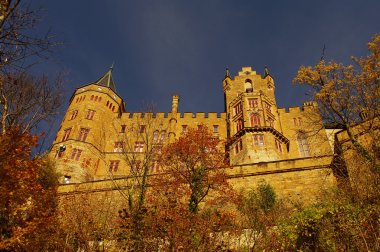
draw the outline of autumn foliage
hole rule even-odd
[[[56,203],[55,197],[56,193],[54,180],[49,171],[49,163],[45,160],[39,157],[35,158],[31,158],[31,149],[36,146],[38,138],[27,134],[22,134],[17,130],[10,130],[6,134],[0,135],[0,240],[0,251],[38,251],[49,248],[51,249],[57,245],[54,237],[50,237],[45,234],[49,233],[52,234],[56,231],[54,226]]]

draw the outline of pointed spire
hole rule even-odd
[[[113,80],[112,73],[114,65],[113,63],[110,68],[104,76],[103,76],[95,82],[98,85],[111,88],[115,93],[116,91],[116,86]]]
[[[267,66],[265,66],[264,69],[264,78],[269,75],[270,75],[269,70]]]
[[[230,76],[229,69],[227,66],[225,74],[225,78],[232,78]]]

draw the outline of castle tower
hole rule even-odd
[[[227,147],[229,151],[231,164],[240,164],[279,160],[287,158],[289,144],[289,140],[284,136],[278,114],[274,90],[275,88],[273,79],[266,67],[264,78],[250,67],[243,67],[236,77],[231,78],[230,74],[227,69],[223,82],[223,86],[225,101],[225,108],[227,115],[227,131],[228,143]]]
[[[56,160],[58,171],[63,177],[61,182],[67,183],[72,182],[80,182],[92,180],[98,169],[102,169],[102,164],[104,159],[103,154],[105,150],[106,138],[105,134],[107,127],[110,127],[110,122],[120,117],[125,110],[125,106],[123,100],[118,96],[112,74],[112,67],[103,76],[93,83],[77,88],[70,100],[68,108],[54,142],[52,146],[51,154]]]

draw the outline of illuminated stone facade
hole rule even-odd
[[[316,104],[312,103],[304,103],[302,107],[278,108],[275,96],[275,82],[266,68],[264,78],[249,67],[243,67],[235,77],[231,77],[227,69],[223,83],[225,111],[220,113],[178,113],[179,96],[172,96],[172,111],[165,113],[152,113],[150,109],[143,113],[128,113],[123,100],[117,93],[112,76],[112,68],[96,82],[77,88],[70,100],[69,106],[51,149],[51,156],[55,158],[64,183],[70,184],[122,178],[130,175],[131,163],[125,159],[125,155],[141,155],[177,138],[191,127],[195,128],[205,124],[213,134],[223,142],[222,148],[228,152],[230,163],[228,170],[232,184],[237,188],[251,187],[261,180],[265,180],[274,186],[280,195],[303,197],[317,196],[321,189],[334,184],[335,180],[329,168],[333,155],[331,138],[323,127]],[[152,159],[151,164],[151,173],[160,173],[159,168]]]

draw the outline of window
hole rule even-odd
[[[235,144],[235,154],[239,153],[243,148],[242,141],[242,139],[239,139]]]
[[[131,173],[133,173],[138,172],[140,168],[141,162],[140,160],[132,160],[131,163]]]
[[[137,141],[136,143],[135,141],[134,152],[143,152],[144,146],[144,142]]]
[[[87,111],[86,118],[87,119],[92,120],[94,116],[95,112],[95,110],[88,109],[90,110]]]
[[[237,132],[241,130],[242,128],[243,130],[243,121],[244,120],[241,119],[237,120],[236,125],[236,130]]]
[[[83,143],[86,139],[90,130],[91,129],[81,128],[79,134],[78,139],[79,141],[83,141]]]
[[[94,101],[96,102],[98,100],[98,96],[95,96]]]
[[[299,116],[298,118],[293,118],[294,126],[301,126],[302,124],[302,120]]]
[[[242,112],[242,104],[241,103],[237,103],[239,104],[235,105],[234,109],[235,115],[240,114],[238,113]]]
[[[125,133],[126,125],[121,125],[121,133]]]
[[[277,139],[275,139],[275,142],[277,150],[281,153],[282,153],[282,146],[281,141],[280,141]]]
[[[247,93],[251,93],[253,92],[253,88],[252,81],[250,79],[246,79],[245,82],[245,84],[244,85]]]
[[[98,102],[101,102],[102,98],[100,97],[99,96]]]
[[[265,102],[264,105],[265,103],[265,108],[268,113],[271,114],[271,105],[269,103]]]
[[[154,131],[153,136],[153,142],[155,142],[155,144],[158,140],[159,136],[159,132],[158,131]]]
[[[92,101],[94,99],[94,95],[91,95],[90,100]]]
[[[156,161],[153,161],[153,163],[152,167],[151,172],[159,172],[159,168],[160,169],[158,161],[154,160]]]
[[[265,142],[264,141],[264,135],[262,134],[257,134],[253,135],[253,137],[254,145],[259,146],[264,146]]]
[[[124,146],[123,142],[118,141],[120,142],[115,142],[114,145],[114,150],[112,151],[117,152],[123,152],[123,148]]]
[[[139,128],[139,133],[144,133],[145,131],[146,126],[144,125],[140,125]]]
[[[63,141],[69,140],[68,139],[69,137],[71,132],[71,128],[67,129],[64,130],[64,134],[62,140]]]
[[[82,151],[82,150],[75,148],[74,148],[72,152],[71,159],[74,160],[78,161],[81,155]]]
[[[78,113],[78,110],[73,110],[75,111],[72,111],[70,115],[69,120],[71,120],[75,119]]]
[[[249,108],[257,108],[258,106],[258,99],[256,98],[249,98],[248,101]]]
[[[252,113],[251,116],[251,125],[252,127],[256,126],[260,126],[261,125],[260,116],[260,115],[256,113]]]
[[[307,140],[306,134],[302,132],[300,132],[299,134],[298,132],[297,139],[298,145],[300,152],[301,157],[309,157],[310,155],[310,149]]]
[[[65,175],[64,178],[64,184],[69,184],[70,182],[71,176]]]
[[[187,125],[182,125],[182,132],[185,133],[187,132]]]
[[[268,118],[268,122],[269,126],[274,127],[274,120],[272,118]]]
[[[166,136],[166,131],[162,131],[161,133],[160,140],[162,142],[165,140]]]
[[[118,160],[110,160],[109,168],[109,172],[117,172],[119,165],[120,161]]]
[[[214,133],[218,133],[218,125],[213,125],[213,131]]]
[[[293,120],[294,126],[298,126],[298,123],[297,118],[293,118]]]

